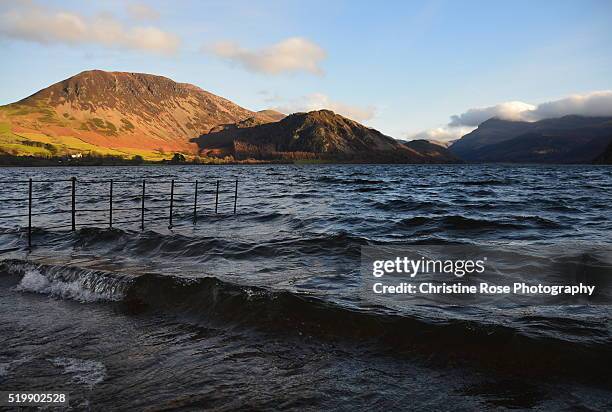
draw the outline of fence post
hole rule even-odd
[[[217,214],[218,208],[219,189],[219,180],[217,180],[216,183],[216,188],[215,205],[215,214]]]
[[[112,229],[113,225],[113,179],[111,179],[110,182],[109,202],[109,228]]]
[[[233,212],[235,216],[236,213],[237,202],[238,184],[238,179],[236,179],[235,184],[235,191],[234,204],[234,208]]]
[[[175,181],[173,178],[171,181],[170,204],[169,223],[168,229],[169,228],[170,230],[173,226],[173,207],[174,191],[174,187]]]
[[[71,179],[72,203],[71,213],[72,219],[72,231],[76,231],[76,222],[75,218],[76,212],[76,177],[73,176]]]
[[[198,189],[198,180],[196,180],[195,183],[194,201],[193,218],[193,223],[196,224],[197,220],[197,209]]]
[[[28,208],[28,248],[31,249],[32,247],[32,186],[33,182],[31,177],[29,180]]]
[[[142,184],[142,190],[141,209],[141,230],[145,231],[144,230],[145,216],[145,179],[143,179]]]

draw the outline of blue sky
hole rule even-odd
[[[488,108],[482,113],[500,113],[499,104],[517,101],[534,105],[529,114],[542,103],[562,101],[572,95],[590,96],[593,91],[610,91],[612,75],[612,1],[412,1],[182,1],[36,1],[12,2],[0,0],[0,49],[2,53],[0,104],[16,101],[48,85],[90,68],[162,74],[177,81],[192,83],[253,110],[275,107],[288,111],[327,106],[397,138],[408,137],[425,130],[448,127],[450,115],[462,115],[471,108]]]

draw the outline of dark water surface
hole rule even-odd
[[[27,224],[26,218],[0,219],[0,390],[68,390],[73,409],[225,410],[280,409],[312,410],[325,409],[453,410],[502,409],[604,410],[612,408],[609,367],[612,363],[611,306],[551,306],[506,308],[442,305],[411,305],[402,308],[366,305],[360,297],[360,248],[365,245],[552,245],[568,257],[584,246],[609,248],[612,243],[612,168],[591,166],[279,166],[61,168],[0,169],[0,181],[32,179],[49,181],[34,184],[33,251],[25,252],[26,236],[12,231]],[[27,183],[0,184],[3,216],[26,213]],[[76,233],[70,231],[70,181],[76,175]],[[108,229],[108,179],[114,179],[114,229]],[[173,227],[168,229],[169,179],[176,179]],[[145,231],[140,230],[142,178],[147,178]],[[197,225],[193,225],[194,180],[199,180]],[[239,179],[237,214],[233,216],[234,180]],[[214,214],[216,179],[221,181],[218,214]]]

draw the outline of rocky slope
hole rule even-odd
[[[200,153],[209,156],[220,156],[231,155],[238,159],[287,160],[317,160],[382,163],[425,163],[447,161],[429,153],[424,153],[404,145],[374,129],[369,128],[328,110],[321,110],[305,113],[296,113],[288,116],[278,122],[273,123],[259,124],[255,121],[248,121],[233,125],[227,125],[214,129],[208,134],[193,140],[200,146]]]

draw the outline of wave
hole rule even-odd
[[[163,257],[174,258],[178,256],[189,258],[195,261],[204,261],[216,256],[221,256],[227,259],[248,259],[260,257],[272,257],[319,254],[324,255],[359,255],[361,246],[370,243],[369,239],[343,231],[328,233],[293,236],[265,241],[250,239],[226,238],[210,236],[199,236],[195,237],[179,233],[162,233],[154,231],[141,231],[91,227],[79,229],[75,232],[55,232],[37,228],[35,234],[38,243],[52,245],[56,248],[94,249],[99,255],[120,253],[142,257]],[[271,222],[282,219],[290,219],[288,223],[296,227],[305,225],[302,220],[278,213],[271,213],[257,217]],[[339,219],[344,223],[350,223],[361,218],[348,217]]]
[[[354,185],[380,184],[389,183],[382,180],[371,179],[355,178],[349,179],[330,176],[321,176],[316,179],[316,181],[323,183]]]
[[[145,315],[149,313],[168,317],[173,321],[180,321],[201,326],[250,327],[280,336],[284,334],[315,337],[325,339],[347,339],[353,342],[367,342],[393,348],[397,351],[426,352],[438,357],[455,356],[467,362],[476,361],[506,367],[529,367],[533,371],[539,366],[548,373],[572,369],[572,373],[597,370],[603,373],[612,360],[612,346],[606,325],[594,321],[528,316],[518,319],[524,328],[502,323],[488,323],[486,315],[481,321],[444,317],[428,317],[418,314],[402,314],[378,307],[352,307],[333,302],[311,295],[267,288],[234,284],[213,277],[187,278],[149,273],[134,275],[89,270],[82,268],[35,264],[23,261],[5,261],[0,264],[0,274],[15,277],[16,291],[43,293],[62,299],[71,299],[83,302],[111,301],[126,313]],[[579,331],[581,340],[567,334],[570,330]],[[39,287],[41,277],[45,278],[46,286]]]
[[[361,193],[376,192],[383,191],[384,189],[384,188],[368,186],[364,186],[366,187],[359,187],[354,190]]]
[[[516,229],[520,227],[520,225],[505,222],[482,219],[471,218],[458,215],[451,215],[449,216],[440,216],[428,217],[418,216],[400,220],[396,225],[401,228],[408,227],[414,227],[430,225],[436,228],[448,230],[478,230],[501,229]]]
[[[530,225],[540,228],[544,228],[555,229],[563,226],[552,220],[537,216],[527,215],[529,216],[512,216],[512,218],[520,222],[528,223]]]
[[[495,179],[487,179],[485,180],[475,180],[459,181],[451,182],[452,184],[456,184],[464,186],[499,186],[514,185],[518,183],[518,181],[511,179],[505,179],[501,180]]]
[[[420,201],[411,200],[403,199],[394,199],[383,202],[375,201],[371,204],[374,208],[385,211],[409,211],[418,210],[427,211],[437,209],[444,209],[446,204],[442,202]]]
[[[537,216],[511,216],[503,220],[491,220],[483,218],[474,218],[457,215],[450,215],[446,216],[435,216],[431,217],[419,216],[403,219],[395,223],[396,228],[412,228],[426,226],[430,226],[438,230],[490,230],[501,229],[510,230],[523,229],[531,227],[546,228],[557,228],[561,226],[553,221]]]
[[[230,260],[291,257],[309,255],[359,257],[361,246],[372,244],[416,244],[437,244],[445,240],[438,237],[408,239],[404,236],[381,239],[362,236],[347,230],[328,233],[303,233],[310,226],[318,226],[319,221],[316,217],[303,219],[286,214],[273,212],[264,214],[245,215],[245,222],[254,219],[273,224],[279,222],[295,229],[298,233],[264,241],[247,237],[243,238],[191,235],[178,232],[168,233],[147,230],[143,232],[135,230],[100,228],[92,227],[79,229],[75,232],[57,232],[40,229],[35,230],[36,243],[62,249],[95,250],[98,255],[121,255],[169,259],[183,258],[193,262],[205,262],[219,257]],[[496,220],[458,215],[418,215],[379,225],[387,232],[403,233],[407,230],[421,231],[425,234],[467,231],[557,229],[561,225],[551,220],[537,216],[509,216]],[[339,227],[364,227],[370,220],[361,217],[348,215],[326,220]],[[396,211],[418,206],[416,202],[398,200],[378,204],[378,208]],[[433,214],[439,209],[433,201],[425,205],[418,203],[421,207],[430,208]]]
[[[48,265],[41,265],[9,260],[0,263],[0,270],[11,275],[16,275],[21,277],[15,287],[16,291],[29,292],[50,295],[57,298],[74,300],[82,302],[117,301],[122,299],[132,279],[114,273],[66,266]]]
[[[293,218],[293,215],[277,212],[261,213],[255,212],[253,213],[248,213],[244,215],[246,218],[256,222],[267,222],[286,219],[287,220]]]

